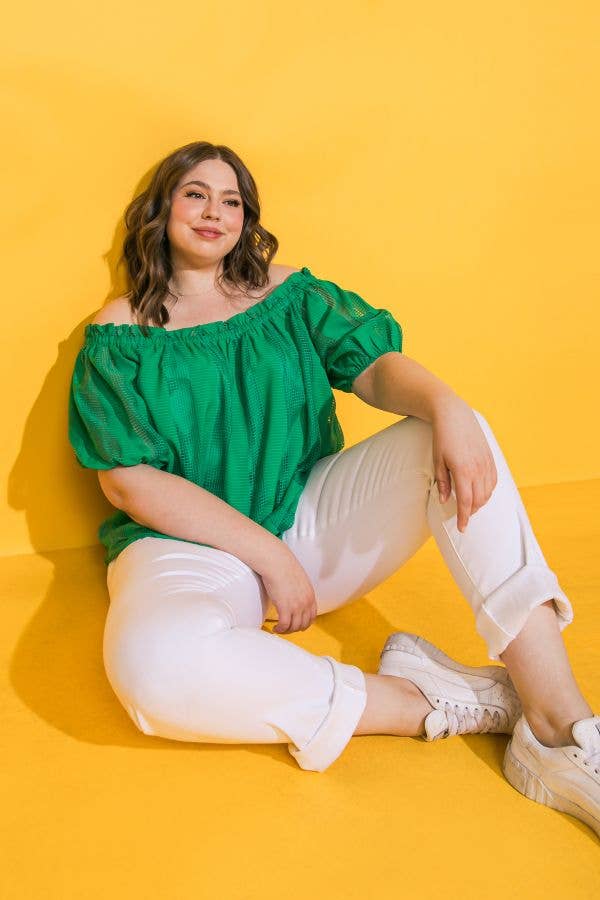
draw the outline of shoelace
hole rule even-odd
[[[443,709],[448,723],[448,729],[441,737],[449,737],[457,734],[472,733],[485,733],[508,723],[508,716],[506,712],[496,709],[492,711],[487,707],[476,708],[472,710],[468,706],[462,707],[445,701]]]
[[[594,767],[593,770],[596,775],[600,775],[600,749],[597,750],[583,757],[583,764],[587,766],[587,765],[591,765]],[[573,755],[577,756],[581,754],[577,753]]]

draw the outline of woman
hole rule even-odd
[[[402,328],[388,310],[373,307],[355,293],[302,268],[269,265],[279,243],[261,224],[257,185],[239,157],[228,147],[195,141],[162,160],[149,185],[127,208],[124,254],[132,290],[106,305],[85,329],[85,340],[75,362],[69,399],[69,437],[80,465],[97,470],[102,490],[117,510],[97,532],[105,547],[110,601],[104,636],[104,661],[109,682],[137,727],[145,733],[185,741],[233,743],[285,743],[303,770],[324,771],[341,753],[353,735],[386,733],[434,740],[467,732],[512,733],[502,767],[510,783],[530,798],[578,816],[600,834],[600,721],[581,694],[571,670],[561,633],[573,618],[573,609],[544,558],[503,455],[487,421],[436,377],[402,353]],[[455,580],[473,610],[476,629],[486,642],[489,658],[506,664],[467,668],[415,634],[396,632],[386,640],[377,674],[308,651],[279,636],[308,628],[316,616],[359,598],[397,570],[432,534]],[[345,451],[332,388],[353,393],[369,404],[405,417]],[[272,633],[261,627],[271,612],[279,618]]]

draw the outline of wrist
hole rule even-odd
[[[294,557],[293,553],[286,543],[275,535],[260,526],[262,533],[257,552],[257,558],[252,567],[256,573],[262,576],[270,574],[276,567],[280,567],[286,563],[290,558]]]
[[[439,418],[447,416],[448,412],[454,408],[458,404],[463,404],[465,401],[454,391],[446,386],[446,387],[433,393],[430,399],[428,411],[429,415],[429,421],[433,422]]]

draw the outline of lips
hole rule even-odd
[[[198,229],[194,228],[193,230],[199,234],[205,234],[209,236],[219,236],[223,233],[217,230],[209,229]]]

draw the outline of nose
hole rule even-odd
[[[218,201],[215,199],[211,200],[209,199],[206,204],[204,211],[204,215],[214,219],[219,217],[215,215]]]

